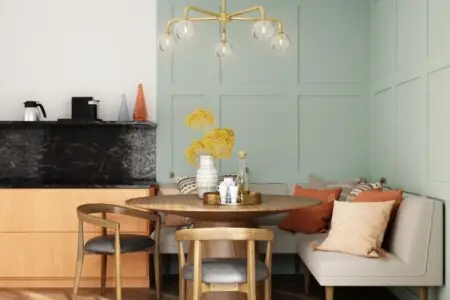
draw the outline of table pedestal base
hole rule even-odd
[[[204,242],[202,248],[202,258],[247,258],[247,248],[246,241],[210,241],[208,242]],[[254,223],[248,222],[195,222],[195,228],[236,227],[252,228],[256,227]],[[202,300],[246,300],[247,298],[246,294],[235,292],[211,292],[203,295]],[[187,281],[186,286],[186,300],[192,300],[192,281]],[[257,300],[264,299],[263,290],[263,282],[257,282]],[[193,253],[193,243],[191,243],[188,255],[188,261],[192,263]],[[255,258],[259,258],[259,253],[256,248]]]

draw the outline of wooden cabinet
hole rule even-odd
[[[0,288],[5,287],[72,287],[74,278],[77,249],[78,219],[76,212],[76,206],[88,203],[106,203],[124,205],[125,200],[135,197],[149,196],[149,189],[0,189],[0,202],[2,206],[0,213],[0,238],[2,246],[0,252]],[[144,253],[122,254],[122,275],[124,287],[143,287],[148,286],[148,255]],[[100,275],[100,255],[89,255],[85,257],[81,287],[98,287]],[[116,220],[121,223],[121,232],[144,234],[148,234],[148,223],[144,220],[122,216],[111,216],[108,218]],[[85,240],[100,234],[101,229],[85,224]],[[107,284],[112,286],[114,281],[114,260],[112,256],[108,261],[108,277]]]

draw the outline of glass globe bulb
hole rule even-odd
[[[222,41],[217,45],[216,50],[216,55],[220,58],[222,58],[231,55],[233,51],[231,43]]]
[[[184,21],[180,21],[175,24],[175,31],[177,38],[181,40],[183,39],[187,40],[193,37],[195,33],[195,27],[194,22],[186,20],[182,20]]]
[[[261,40],[268,40],[272,38],[274,36],[275,32],[275,28],[272,22],[264,20],[254,23],[252,30],[253,35],[256,39]]]
[[[158,48],[162,51],[166,51],[171,49],[175,43],[175,39],[169,34],[162,34],[158,39]]]
[[[282,33],[275,35],[271,40],[272,48],[277,51],[283,52],[284,51],[289,47],[291,43],[290,39],[288,35],[283,33]]]

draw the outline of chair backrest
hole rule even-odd
[[[108,213],[117,214],[140,218],[147,219],[147,220],[157,222],[159,228],[160,218],[157,214],[137,210],[122,206],[109,204],[99,203],[95,203],[91,204],[87,204],[81,205],[77,207],[77,214],[80,221],[86,222],[100,227],[113,229],[117,230],[120,226],[118,222],[111,221],[106,219],[106,214]],[[102,218],[91,215],[97,213],[102,213]]]
[[[204,228],[188,229],[178,230],[176,233],[176,241],[197,241],[220,240],[231,240],[264,241],[273,242],[274,238],[274,235],[272,231],[268,229],[246,228],[222,227],[218,228]]]
[[[411,195],[406,197],[403,201],[395,217],[392,230],[386,238],[388,239],[388,251],[396,255],[405,263],[414,268],[416,272],[424,274],[434,268],[438,268],[443,265],[443,244],[444,246],[443,233],[443,203],[440,201],[423,197]]]

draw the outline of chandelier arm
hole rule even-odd
[[[258,18],[237,17],[236,17],[232,17],[231,16],[230,21],[236,20],[234,21],[245,21],[256,22],[261,20]],[[278,33],[283,33],[283,26],[281,22],[279,20],[275,19],[266,19],[269,21],[276,24],[277,25]]]
[[[234,12],[227,15],[228,18],[231,18],[255,11],[260,11],[261,16],[260,20],[262,20],[266,19],[266,12],[264,7],[262,6],[255,6],[243,10]]]
[[[220,19],[216,17],[193,17],[195,18],[190,18],[187,20],[195,22],[208,21],[217,21]]]
[[[271,22],[276,24],[278,29],[278,32],[279,34],[284,33],[283,30],[283,26],[282,22],[276,19],[272,19],[274,18],[270,19],[267,19]]]
[[[230,21],[249,21],[254,22],[262,20],[259,18],[255,18],[241,17],[232,17],[231,16]]]
[[[184,17],[187,21],[189,18],[189,13],[190,11],[194,11],[208,15],[213,17],[220,18],[221,16],[221,14],[216,12],[200,8],[196,6],[188,6],[185,8]]]
[[[171,19],[171,20],[167,22],[166,29],[166,34],[169,35],[171,34],[171,27],[174,23],[185,20],[181,18],[174,18],[176,19]]]

